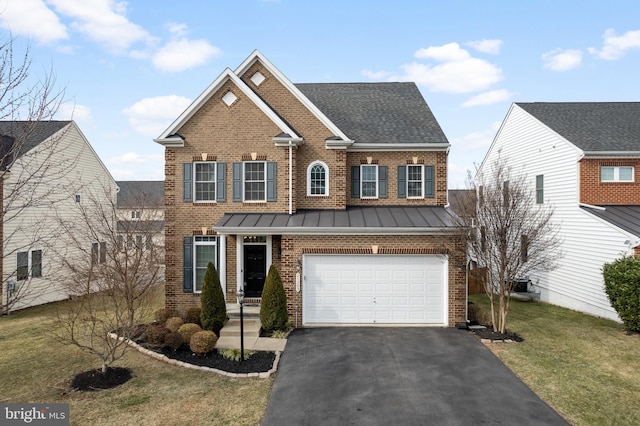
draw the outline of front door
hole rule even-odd
[[[266,275],[266,251],[267,245],[244,245],[244,270],[245,292],[245,297],[261,297]]]

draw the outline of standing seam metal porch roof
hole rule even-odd
[[[353,234],[372,233],[399,234],[456,232],[460,230],[460,220],[450,209],[439,206],[367,206],[365,207],[350,207],[345,210],[300,210],[296,213],[291,215],[284,213],[226,213],[214,226],[215,231],[225,234],[243,233],[298,234]]]
[[[581,206],[581,209],[608,222],[617,227],[638,237],[640,237],[640,205],[602,205],[603,210]]]

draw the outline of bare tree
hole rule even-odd
[[[146,220],[124,221],[118,219],[118,211],[115,195],[106,190],[103,194],[92,196],[89,202],[78,205],[80,220],[60,217],[61,237],[65,239],[67,249],[59,255],[62,267],[61,278],[69,293],[74,295],[73,299],[62,307],[58,315],[57,339],[64,343],[73,345],[101,359],[103,373],[115,361],[123,356],[128,346],[128,340],[135,332],[136,326],[147,319],[153,306],[151,302],[164,278],[163,270],[164,248],[156,243],[163,229],[156,221]],[[139,208],[141,219],[146,217],[144,194],[140,194],[142,201]],[[111,334],[116,331],[122,339],[113,339]]]
[[[557,261],[562,256],[557,226],[552,222],[553,210],[548,204],[538,203],[525,176],[513,174],[505,158],[498,158],[475,182],[468,180],[471,189],[470,196],[464,201],[459,203],[458,213],[469,229],[468,238],[468,249],[470,257],[487,270],[486,284],[485,289],[491,303],[491,315],[494,331],[504,333],[513,290],[516,280],[537,273],[553,270],[558,266]]]

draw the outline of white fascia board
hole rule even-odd
[[[350,139],[327,117],[282,73],[258,50],[254,50],[254,52],[248,57],[235,69],[235,74],[241,78],[247,70],[258,60],[268,69],[271,74],[275,76],[278,81],[284,86],[323,124],[335,135],[340,137],[345,140]]]
[[[325,148],[328,149],[347,149],[353,145],[355,141],[351,140],[342,140],[330,139],[326,139],[325,142]]]
[[[281,137],[275,136],[277,137],[273,137],[273,139],[275,146],[280,147],[296,146],[296,147],[300,146],[304,144],[304,139],[300,137]]]
[[[228,80],[230,80],[255,104],[259,107],[261,111],[271,119],[278,127],[281,131],[290,135],[295,139],[299,136],[269,107],[230,69],[226,68],[198,97],[158,138],[153,141],[163,145],[170,144],[175,147],[178,140],[174,135]]]
[[[465,228],[459,227],[435,228],[424,228],[420,229],[412,228],[375,228],[353,227],[316,227],[312,228],[302,227],[225,227],[215,229],[220,235],[246,235],[250,234],[261,235],[358,235],[421,235],[425,236],[462,233]]]
[[[451,145],[448,143],[355,143],[346,149],[350,152],[359,152],[376,151],[380,152],[413,151],[420,151],[424,152],[431,151],[438,151],[436,152],[444,151],[448,152]]]
[[[640,151],[584,151],[584,157],[594,159],[604,159],[613,157],[620,158],[640,158]]]
[[[156,143],[160,144],[166,147],[183,147],[184,145],[184,140],[182,137],[178,136],[169,136],[171,137],[153,139]]]

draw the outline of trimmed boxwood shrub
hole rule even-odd
[[[170,318],[166,320],[165,325],[166,328],[172,332],[176,332],[184,323],[184,321],[179,317],[170,317]]]
[[[184,322],[187,323],[194,323],[200,325],[201,325],[201,308],[199,307],[191,307],[186,310],[184,317]]]
[[[173,309],[169,308],[161,308],[154,312],[154,317],[155,319],[158,323],[163,324],[167,321],[168,318],[175,316],[175,312]]]
[[[188,323],[183,325],[178,329],[178,333],[182,336],[184,342],[190,342],[192,336],[196,333],[200,331],[202,331],[202,329],[199,325],[192,323]]]
[[[160,324],[150,324],[147,328],[143,334],[143,338],[146,343],[150,345],[163,345],[165,341],[166,334],[170,332],[164,325]]]
[[[218,339],[217,335],[212,331],[208,330],[204,330],[195,333],[191,338],[189,345],[190,349],[196,354],[200,356],[204,355],[209,352],[213,350]]]
[[[181,347],[183,345],[184,341],[182,336],[179,332],[175,331],[177,332],[170,332],[166,334],[165,339],[165,345],[169,347],[175,351]]]
[[[263,329],[268,331],[285,330],[288,322],[287,302],[285,293],[281,278],[277,269],[274,265],[271,265],[263,288],[260,311],[260,318]]]
[[[219,276],[212,262],[209,262],[205,274],[202,287],[201,302],[201,324],[203,329],[212,331],[218,335],[223,326],[226,319],[226,303],[220,282]]]
[[[640,332],[640,259],[632,256],[626,256],[611,263],[604,264],[603,273],[605,285],[605,290],[612,306],[616,311],[626,327],[631,331]]]

